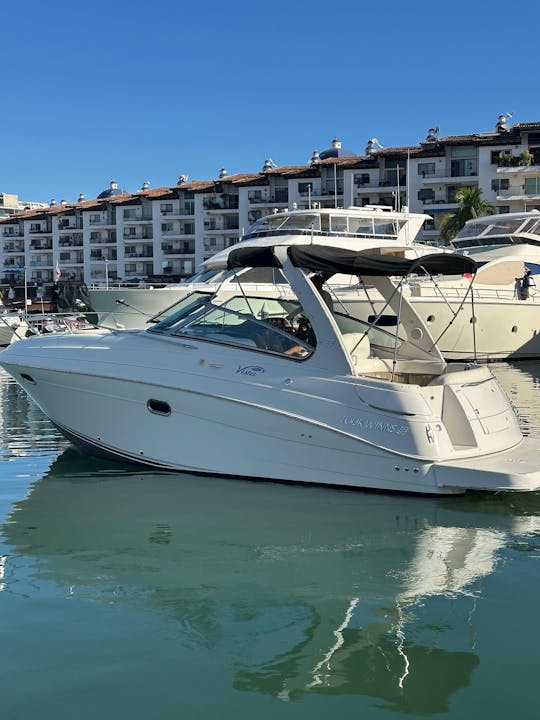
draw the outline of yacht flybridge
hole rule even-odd
[[[263,245],[305,243],[335,245],[357,250],[379,248],[379,252],[390,252],[412,257],[434,251],[415,241],[423,224],[430,216],[406,211],[396,211],[386,206],[366,206],[343,209],[318,207],[308,210],[294,210],[275,213],[258,220],[242,238],[242,245],[258,246]],[[229,248],[207,259],[201,271],[186,281],[160,288],[150,287],[98,287],[89,289],[89,301],[101,325],[121,329],[141,329],[151,317],[202,285],[217,285],[236,281],[235,275],[225,267]],[[268,283],[279,281],[279,273],[263,268],[247,269],[243,271],[242,284],[255,290]]]
[[[235,248],[229,255],[230,270],[263,267],[279,270],[290,285],[290,293],[261,294],[209,288],[195,291],[170,308],[145,331],[86,332],[79,335],[31,338],[2,351],[0,362],[59,429],[77,445],[93,453],[170,470],[419,493],[454,494],[470,489],[527,491],[540,488],[537,441],[523,437],[510,402],[488,368],[462,363],[447,365],[415,311],[390,278],[406,279],[412,274],[475,273],[475,262],[466,257],[442,253],[411,260],[314,245]],[[327,277],[339,272],[366,277],[386,299],[398,319],[392,328],[361,321],[327,305],[313,273]]]

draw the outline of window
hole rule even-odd
[[[298,191],[300,195],[307,195],[313,191],[312,183],[310,182],[300,182],[298,185]]]
[[[491,189],[495,192],[504,191],[509,189],[509,179],[493,179],[491,182]]]
[[[100,214],[91,214],[89,218],[89,222],[92,224],[100,223],[101,219],[101,218]]]
[[[136,217],[136,213],[135,209],[131,208],[132,209],[124,209],[123,214],[124,219],[133,219]]]
[[[211,301],[212,296],[199,293],[193,293],[157,316],[154,321],[160,321],[149,331],[158,332],[171,332],[176,335],[228,345],[241,346],[251,350],[274,353],[294,359],[304,359],[312,353],[314,345],[307,342],[302,336],[299,325],[304,320],[301,306],[297,301],[273,298],[237,296],[229,299],[224,305],[216,306]],[[313,330],[310,338],[314,344]]]
[[[90,241],[93,242],[99,242],[101,239],[101,233],[98,231],[92,231],[90,234]]]
[[[161,203],[160,206],[160,212],[165,215],[166,214],[172,214],[173,210],[173,206],[172,203]]]
[[[174,224],[172,223],[162,223],[161,226],[161,232],[164,233],[172,233],[174,230]]]
[[[435,162],[431,162],[427,163],[418,163],[418,175],[421,175],[422,177],[431,176],[435,175]]]
[[[525,178],[525,195],[540,195],[540,176],[535,178]]]
[[[357,187],[369,185],[370,181],[370,175],[367,173],[362,173],[358,174],[358,173],[354,175],[353,183],[354,182]]]
[[[435,198],[435,193],[433,189],[422,189],[418,191],[418,200],[424,203],[432,203]]]

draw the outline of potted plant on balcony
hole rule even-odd
[[[518,163],[522,166],[529,166],[532,164],[533,156],[531,152],[529,150],[525,149],[520,153],[519,157],[520,163]]]

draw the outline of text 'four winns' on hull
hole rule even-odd
[[[30,338],[3,351],[0,362],[63,433],[76,444],[92,452],[163,469],[420,493],[451,494],[468,490],[533,490],[539,488],[538,443],[522,436],[512,405],[487,366],[462,363],[447,364],[396,279],[407,280],[411,275],[472,274],[477,270],[474,261],[464,256],[440,253],[413,260],[308,244],[237,248],[227,258],[230,270],[262,267],[278,269],[283,280],[271,293],[242,292],[241,282],[229,289],[208,287],[191,293],[167,310],[143,331],[84,332],[78,335]],[[397,320],[391,325],[380,324],[378,312],[367,322],[331,304],[323,282],[336,274],[353,275],[377,289]]]

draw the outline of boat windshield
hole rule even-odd
[[[468,223],[458,234],[452,242],[454,247],[461,250],[468,247],[474,247],[518,244],[521,242],[534,242],[534,240],[522,240],[515,234],[524,232],[533,233],[540,224],[538,219],[530,220],[524,224],[524,218],[512,219],[506,219],[502,218],[494,222],[485,222],[480,221]]]
[[[215,293],[211,291],[205,292],[194,292],[189,294],[179,301],[168,307],[152,318],[148,322],[154,324],[151,330],[160,332],[165,331],[185,318],[201,309],[214,297]]]
[[[205,295],[205,299],[195,297],[191,303],[187,303],[188,298],[163,313],[167,316],[148,331],[239,346],[282,355],[295,359],[305,359],[311,355],[316,345],[315,336],[298,300],[240,295],[231,297],[221,304],[210,302],[212,295]],[[178,305],[184,305],[179,310]]]
[[[223,268],[212,268],[206,269],[206,268],[192,275],[181,282],[186,284],[197,283],[221,283],[231,272]]]

